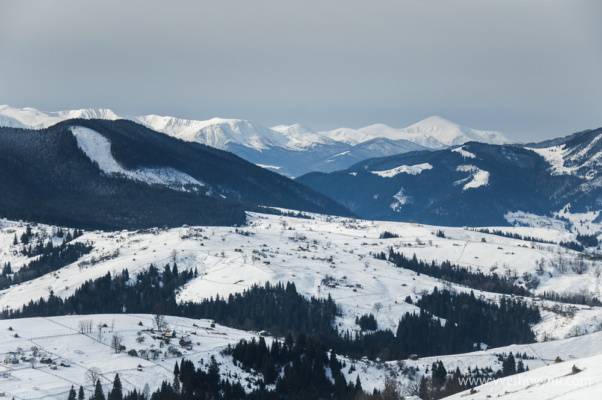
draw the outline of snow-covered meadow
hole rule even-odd
[[[336,321],[341,329],[355,329],[355,317],[367,313],[375,314],[381,328],[395,328],[401,314],[416,310],[416,306],[403,302],[407,296],[417,298],[421,293],[450,284],[431,277],[395,267],[390,263],[373,258],[375,253],[386,252],[391,248],[408,256],[415,254],[419,259],[450,262],[489,273],[494,272],[521,278],[527,273],[537,277],[541,284],[534,292],[555,290],[561,293],[590,293],[600,297],[600,262],[586,261],[587,271],[579,275],[568,268],[559,273],[557,266],[559,259],[567,265],[578,258],[578,253],[556,245],[538,243],[481,233],[471,229],[430,226],[420,224],[356,220],[311,214],[308,219],[262,214],[249,214],[249,225],[240,228],[222,227],[185,227],[170,229],[152,229],[143,231],[87,232],[76,240],[92,244],[94,250],[76,262],[57,271],[0,291],[0,308],[18,308],[32,300],[48,296],[51,290],[60,297],[69,296],[86,281],[127,268],[132,275],[154,264],[158,266],[176,262],[181,269],[197,269],[200,276],[184,286],[178,295],[179,300],[198,300],[218,295],[225,296],[265,282],[294,282],[299,292],[308,296],[325,297],[329,295],[341,306],[343,315]],[[551,312],[536,329],[541,338],[561,338],[576,332],[596,331],[598,325],[574,328],[574,324],[583,325],[593,320],[602,322],[602,309],[543,302]],[[27,260],[18,251],[20,245],[13,245],[14,236],[22,234],[25,224],[4,221],[0,233],[0,262],[10,261],[15,271]],[[542,228],[502,228],[509,231],[547,240],[566,240],[573,237],[573,233]],[[53,228],[39,225],[33,228],[51,237]],[[379,239],[384,231],[395,233],[398,237],[387,239]],[[457,284],[450,285],[458,290],[470,290]],[[479,293],[490,298],[498,298],[497,294]],[[563,312],[552,312],[555,308],[561,308]],[[540,275],[535,271],[539,268],[544,270]],[[441,230],[445,237],[436,236]],[[583,312],[588,318],[579,318]]]
[[[128,269],[131,276],[151,266],[176,262],[180,269],[196,269],[199,275],[179,290],[178,300],[186,301],[239,292],[256,284],[293,281],[302,295],[324,297],[331,295],[343,312],[336,322],[340,330],[356,330],[355,317],[368,313],[374,314],[381,329],[395,329],[402,313],[417,311],[417,307],[404,301],[408,295],[415,300],[435,287],[466,291],[471,289],[393,266],[373,256],[390,248],[409,256],[415,254],[419,259],[450,262],[486,272],[515,276],[523,283],[526,276],[537,276],[541,283],[534,292],[553,290],[562,293],[590,293],[600,297],[598,261],[587,260],[586,271],[575,273],[570,267],[558,270],[559,259],[568,266],[579,259],[579,253],[557,245],[527,241],[483,233],[470,228],[452,228],[417,224],[358,220],[310,214],[303,218],[251,213],[248,225],[241,227],[188,227],[112,232],[88,231],[74,240],[91,244],[94,250],[77,261],[59,270],[0,291],[0,307],[16,309],[51,292],[66,298],[87,280]],[[0,321],[0,351],[4,359],[0,366],[0,390],[18,399],[61,398],[71,385],[87,384],[85,378],[90,368],[98,368],[107,384],[117,371],[128,388],[157,385],[164,379],[170,379],[174,361],[183,356],[197,362],[216,355],[224,374],[235,374],[251,383],[254,379],[219,353],[224,347],[256,334],[218,326],[212,327],[210,321],[168,317],[169,324],[178,334],[193,338],[193,349],[179,348],[172,354],[147,332],[152,326],[152,315],[117,315],[71,316]],[[364,389],[382,388],[386,374],[395,376],[405,390],[415,389],[420,376],[433,361],[440,359],[450,368],[487,367],[500,368],[497,353],[524,352],[533,357],[525,362],[531,369],[546,367],[556,356],[571,360],[599,353],[601,348],[602,308],[533,299],[540,307],[543,319],[533,328],[540,343],[512,346],[472,353],[383,363],[365,360],[346,360],[345,375],[353,381],[359,373]],[[33,259],[23,255],[23,244],[13,242],[26,231],[26,223],[0,221],[0,264],[10,262],[15,271]],[[576,233],[556,227],[489,227],[495,230],[556,242],[574,240]],[[144,357],[116,354],[110,346],[113,333],[121,336],[126,349],[145,349]],[[31,225],[35,237],[60,243],[55,226]],[[56,364],[31,365],[32,347]],[[93,332],[80,333],[80,322],[92,320]],[[155,359],[146,360],[151,348],[159,349],[162,354]],[[494,301],[500,298],[499,294],[474,291]],[[385,230],[397,237],[380,239]],[[140,336],[150,337],[143,343],[138,342]],[[19,364],[12,364],[12,356],[19,358]]]

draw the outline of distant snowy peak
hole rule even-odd
[[[77,118],[86,119],[101,119],[114,120],[122,118],[109,109],[91,109],[93,108],[50,112],[41,111],[34,108],[16,108],[5,105],[0,105],[0,126],[4,126],[20,128],[42,129],[53,125],[64,120]]]
[[[279,132],[286,135],[296,135],[313,134],[314,132],[313,130],[299,123],[288,125],[284,124],[278,125],[271,127],[272,130]]]
[[[380,123],[370,125],[359,129],[343,128],[323,132],[324,135],[338,141],[352,144],[356,144],[376,138],[384,138],[392,140],[406,140],[428,148],[436,149],[463,144],[470,141],[482,142],[492,144],[505,144],[510,142],[502,133],[494,131],[483,131],[465,127],[438,116],[432,116],[404,128],[396,128]]]
[[[165,116],[147,115],[133,118],[138,122],[152,129],[186,141],[196,142],[221,149],[227,149],[228,145],[236,144],[262,151],[272,146],[285,147],[288,140],[280,133],[263,126],[247,120],[235,119],[214,118],[207,120],[191,120]]]
[[[483,131],[461,126],[444,118],[437,116],[432,116],[402,129],[402,132],[411,137],[433,139],[441,143],[446,146],[451,146],[460,145],[470,141],[475,141],[492,144],[506,144],[510,142],[501,133],[493,131]]]
[[[297,123],[290,125],[279,125],[271,127],[271,129],[283,135],[287,138],[287,147],[293,149],[303,149],[322,144],[329,144],[334,142],[332,139],[309,128],[303,125]]]
[[[360,129],[360,132],[377,137],[385,137],[394,140],[406,140],[417,144],[427,148],[432,148],[436,149],[445,147],[447,145],[432,135],[421,132],[406,132],[404,129],[394,128],[384,124],[374,124]]]
[[[378,137],[369,133],[363,132],[359,129],[357,129],[342,127],[343,128],[338,128],[328,131],[323,131],[319,133],[335,141],[353,145],[365,142]]]

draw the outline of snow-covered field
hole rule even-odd
[[[139,231],[87,232],[75,240],[90,243],[94,250],[76,262],[57,271],[0,291],[0,308],[18,308],[30,301],[53,293],[63,297],[69,296],[85,281],[127,268],[131,275],[155,265],[177,262],[179,269],[197,269],[200,275],[182,288],[178,295],[180,301],[195,300],[242,291],[254,284],[293,281],[299,292],[307,296],[332,297],[341,306],[342,314],[336,322],[340,329],[357,330],[354,317],[373,312],[381,329],[395,329],[400,316],[407,311],[417,311],[417,307],[404,301],[407,295],[414,299],[436,287],[449,287],[463,291],[471,289],[395,267],[390,263],[374,258],[374,254],[392,248],[409,256],[415,254],[419,259],[451,262],[484,271],[521,277],[526,274],[537,277],[541,284],[534,292],[549,290],[568,293],[588,292],[599,296],[599,262],[586,260],[586,271],[579,274],[569,268],[580,254],[554,244],[536,243],[477,232],[473,229],[441,227],[407,223],[366,221],[316,215],[301,218],[249,213],[249,225],[242,227],[187,227]],[[62,398],[71,385],[89,384],[85,379],[89,368],[98,368],[108,386],[117,371],[128,388],[158,385],[162,379],[171,379],[173,364],[181,355],[171,354],[148,330],[153,326],[152,315],[122,315],[71,316],[0,321],[0,389],[17,399]],[[523,351],[535,358],[524,361],[531,368],[561,368],[562,364],[547,367],[557,356],[567,361],[602,353],[602,321],[602,308],[534,300],[539,304],[544,319],[533,328],[540,343],[495,349],[461,355],[434,357],[411,361],[382,363],[365,360],[346,360],[355,370],[343,370],[352,381],[359,373],[364,389],[381,388],[386,374],[395,375],[405,389],[415,387],[423,371],[435,360],[442,359],[448,369],[481,366],[500,367],[496,354]],[[171,317],[167,320],[178,336],[192,337],[193,349],[175,348],[196,362],[215,354],[224,372],[253,380],[219,352],[228,344],[255,334],[217,326],[211,329],[210,322]],[[0,266],[9,261],[15,271],[32,259],[22,255],[23,245],[14,243],[25,231],[27,224],[0,220]],[[553,242],[573,240],[576,233],[554,227],[489,227]],[[154,348],[163,352],[155,360],[114,353],[110,346],[113,334],[120,335],[126,348],[149,351]],[[32,225],[33,234],[59,244],[56,227]],[[56,365],[37,363],[33,369],[30,360],[34,345],[39,355],[49,356]],[[92,321],[93,331],[82,334],[79,330],[80,321]],[[419,370],[412,380],[404,372],[409,365]],[[476,291],[478,295],[497,300],[501,295]],[[385,230],[399,236],[391,239],[379,239]],[[98,333],[98,324],[107,326]],[[20,363],[11,364],[15,356]]]
[[[143,389],[147,384],[152,391],[164,380],[171,381],[174,363],[182,357],[205,365],[213,354],[223,375],[237,378],[253,384],[255,378],[233,364],[232,359],[220,353],[227,345],[256,336],[253,332],[246,332],[217,325],[211,325],[211,321],[165,316],[169,331],[176,333],[168,345],[156,331],[153,316],[142,314],[105,314],[101,315],[67,316],[8,320],[0,321],[0,392],[14,399],[63,399],[71,385],[82,385],[86,390],[91,391],[90,370],[95,370],[104,385],[109,388],[116,373],[118,373],[126,389]],[[341,357],[347,365],[343,370],[348,380],[353,382],[359,374],[364,389],[383,388],[385,376],[395,376],[403,390],[414,388],[423,372],[436,360],[442,360],[449,371],[458,367],[464,372],[470,367],[491,367],[495,370],[502,367],[496,355],[510,352],[527,354],[531,359],[524,360],[531,370],[542,368],[547,371],[557,357],[565,360],[563,372],[573,364],[580,366],[585,365],[580,358],[602,353],[602,332],[568,339],[525,345],[516,345],[451,356],[429,357],[413,361],[379,363],[366,360],[351,360]],[[126,349],[117,354],[111,346],[114,334],[118,336]],[[409,366],[417,368],[416,375],[403,374]],[[188,339],[190,346],[183,346],[178,342],[183,338]],[[137,350],[138,356],[127,355],[129,350]],[[90,326],[90,330],[82,333],[82,326]]]
[[[599,399],[602,392],[602,355],[557,363],[541,368],[487,383],[472,390],[461,392],[446,398],[450,399],[461,399],[476,400],[496,398],[511,400],[524,400],[541,399],[568,400]]]
[[[68,297],[87,280],[100,277],[109,272],[120,272],[126,267],[132,275],[146,269],[151,263],[159,266],[176,261],[180,269],[198,269],[199,276],[184,287],[179,294],[179,300],[198,300],[216,295],[225,296],[265,282],[294,282],[303,295],[325,297],[330,294],[342,308],[343,316],[336,321],[342,329],[355,329],[354,317],[367,313],[375,315],[381,328],[395,328],[401,314],[416,310],[415,306],[404,302],[406,295],[416,299],[421,293],[450,284],[409,270],[396,268],[392,264],[373,258],[374,254],[392,248],[409,256],[416,254],[419,259],[451,262],[481,270],[520,277],[527,273],[539,277],[541,290],[577,293],[587,291],[600,297],[599,276],[600,262],[585,261],[588,270],[581,275],[569,270],[559,273],[557,264],[561,262],[568,265],[577,258],[577,253],[554,245],[534,243],[487,234],[461,228],[448,228],[406,223],[364,221],[314,215],[309,219],[257,214],[250,214],[249,225],[238,229],[226,227],[188,227],[130,232],[87,232],[76,240],[91,243],[94,251],[62,269],[16,286],[0,291],[0,308],[18,308],[32,300],[48,296],[51,289],[57,296]],[[556,305],[545,301],[551,313],[536,329],[541,338],[558,338],[598,330],[598,323],[591,325],[592,320],[602,322],[602,309],[579,306]],[[20,235],[25,229],[22,224],[4,222],[0,231],[0,263],[10,260],[15,271],[27,260],[17,254],[18,246],[11,245],[15,234]],[[564,232],[549,232],[542,228],[514,228],[526,235],[550,238],[561,238],[571,234]],[[394,232],[399,238],[378,239],[383,231]],[[52,228],[39,225],[33,229],[52,235]],[[480,293],[490,298],[498,298],[496,294]],[[444,231],[444,238],[435,235],[439,230]],[[539,263],[544,273],[536,275]],[[554,306],[561,307],[563,312],[554,312]],[[451,285],[460,290],[468,290],[457,285]]]
[[[249,339],[253,334],[217,325],[212,326],[210,321],[166,316],[166,324],[176,335],[167,346],[159,333],[153,332],[155,325],[152,315],[116,314],[69,316],[0,320],[0,391],[5,397],[17,399],[66,399],[69,387],[82,385],[91,396],[93,385],[90,379],[90,370],[94,371],[107,390],[111,387],[114,376],[118,373],[125,388],[142,390],[147,384],[152,391],[165,380],[172,382],[174,363],[182,357],[198,363],[201,359],[206,363],[213,354],[221,365],[221,372],[235,374],[243,379],[248,375],[219,354],[229,343],[234,344],[244,338]],[[121,338],[126,350],[116,354],[111,345],[115,335]],[[191,344],[184,346],[179,344],[180,338],[186,338]],[[81,325],[91,326],[91,331],[81,332]],[[127,355],[127,350],[137,350],[138,356]]]

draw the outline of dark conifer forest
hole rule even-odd
[[[481,271],[460,266],[447,261],[439,263],[433,262],[427,262],[420,260],[414,254],[410,259],[401,253],[397,253],[391,248],[388,254],[382,253],[377,254],[376,257],[380,259],[387,260],[400,268],[404,268],[409,269],[418,273],[427,275],[447,281],[456,283],[470,287],[474,289],[505,294],[511,294],[525,296],[530,294],[528,290],[521,286],[516,285],[513,279],[493,273],[491,274],[486,274]]]

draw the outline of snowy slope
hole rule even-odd
[[[255,332],[246,332],[218,325],[211,326],[211,321],[166,316],[168,330],[176,332],[176,338],[187,337],[192,340],[192,350],[181,347],[176,339],[171,341],[172,347],[183,355],[172,354],[151,331],[154,326],[153,316],[142,314],[106,314],[22,319],[0,321],[0,359],[10,361],[0,363],[0,389],[10,396],[20,399],[44,399],[64,398],[71,385],[83,385],[88,393],[93,389],[87,377],[87,369],[97,368],[102,383],[108,390],[115,374],[119,374],[126,390],[141,389],[147,384],[152,391],[164,380],[171,380],[174,363],[183,357],[200,364],[201,359],[205,364],[212,355],[216,357],[223,376],[252,382],[254,377],[233,364],[231,358],[219,354],[227,345],[256,336]],[[341,358],[349,366],[343,370],[349,382],[359,377],[365,390],[382,389],[386,375],[395,377],[403,391],[408,390],[434,361],[442,360],[448,370],[459,368],[463,372],[473,367],[500,369],[501,365],[496,356],[503,353],[525,353],[531,358],[522,361],[531,369],[551,377],[550,368],[557,356],[566,361],[563,370],[575,364],[581,367],[583,357],[598,355],[602,352],[602,332],[574,338],[524,345],[516,345],[451,356],[426,357],[416,360],[382,362]],[[119,335],[127,351],[117,355],[110,346],[113,335]],[[143,351],[159,350],[158,359],[144,359]],[[91,323],[92,332],[81,332],[80,323]],[[48,357],[56,367],[38,362],[43,357]],[[408,373],[407,367],[418,368],[418,376]],[[125,353],[132,349],[137,350],[139,357],[133,357]],[[34,346],[37,354],[34,369],[30,360],[34,354]],[[534,371],[513,378],[530,378]],[[15,358],[19,361],[16,365],[9,362]],[[600,382],[602,377],[592,377]]]
[[[423,171],[432,169],[432,165],[428,163],[420,163],[422,164],[410,165],[402,165],[392,169],[380,171],[369,171],[374,174],[382,177],[389,178],[393,177],[401,173],[404,173],[414,175],[418,175]]]
[[[191,176],[172,168],[142,168],[134,170],[128,170],[122,167],[114,158],[111,152],[111,143],[101,134],[91,129],[79,126],[74,126],[71,130],[77,141],[79,147],[91,161],[95,162],[104,173],[124,176],[130,179],[141,181],[150,184],[158,184],[168,186],[180,190],[184,190],[191,185],[194,186],[205,186],[200,182]]]
[[[591,131],[571,136],[565,143],[557,144],[547,147],[530,147],[530,149],[540,155],[549,163],[551,173],[555,175],[575,175],[590,181],[600,176],[600,171],[602,168],[602,132],[591,132]]]
[[[68,296],[85,281],[127,268],[132,276],[152,264],[159,266],[175,261],[180,269],[196,268],[200,275],[183,287],[178,296],[179,301],[194,300],[243,291],[254,283],[294,281],[300,294],[308,296],[331,296],[341,307],[342,314],[335,322],[340,329],[356,330],[355,317],[367,313],[375,314],[380,328],[395,328],[401,314],[418,310],[416,306],[403,302],[406,296],[416,299],[436,287],[466,291],[470,289],[406,270],[373,258],[372,254],[392,248],[407,255],[415,254],[421,259],[453,262],[490,272],[521,275],[534,272],[540,259],[545,266],[540,290],[580,292],[584,286],[599,291],[598,266],[592,263],[586,273],[579,275],[569,271],[561,273],[552,266],[561,257],[568,262],[576,258],[576,253],[554,245],[537,243],[480,233],[473,230],[403,223],[366,221],[308,214],[308,218],[296,218],[252,213],[242,232],[226,227],[187,227],[139,231],[87,232],[76,240],[94,245],[92,252],[62,269],[0,292],[0,308],[17,308],[31,300],[47,296],[50,290],[60,297]],[[147,342],[141,344],[136,341],[139,332],[152,327],[152,317],[141,315],[102,315],[98,316],[72,316],[0,321],[0,359],[10,355],[20,347],[25,358],[29,357],[34,344],[58,363],[65,361],[72,366],[51,370],[46,364],[34,368],[22,361],[17,366],[0,363],[0,388],[21,399],[50,398],[63,393],[73,384],[85,383],[85,371],[91,367],[99,368],[108,387],[115,372],[119,373],[128,388],[159,384],[161,379],[169,379],[176,356],[165,355],[151,361],[114,353],[108,345],[114,331],[123,337],[127,349],[150,349],[156,343],[148,333],[142,333]],[[365,389],[382,388],[386,376],[395,376],[403,390],[410,392],[431,362],[441,359],[448,370],[458,367],[464,372],[471,366],[501,368],[496,354],[512,352],[526,353],[534,358],[524,361],[530,369],[543,368],[558,356],[567,361],[602,353],[602,308],[566,304],[537,300],[544,319],[534,327],[539,343],[509,346],[470,353],[385,363],[365,360],[346,360],[345,374],[352,381],[359,375]],[[195,338],[192,351],[184,351],[184,356],[196,362],[217,355],[223,373],[247,376],[218,352],[225,346],[255,334],[217,326],[210,330],[209,322],[169,317],[168,322],[180,335],[188,334]],[[0,264],[9,260],[16,270],[30,259],[19,254],[23,245],[12,245],[13,238],[24,233],[26,224],[2,220],[0,224]],[[574,239],[574,233],[559,229],[516,227],[502,227],[507,231],[554,241]],[[40,224],[31,227],[34,234],[53,240],[56,228]],[[84,335],[78,332],[80,320],[93,319],[94,332]],[[475,291],[477,295],[496,301],[501,297],[497,294]],[[378,239],[384,230],[398,234],[398,238]],[[107,324],[100,341],[97,332],[98,321]],[[420,368],[417,374],[408,373],[409,366]],[[435,235],[441,229],[445,237]]]
[[[602,393],[602,355],[594,356],[552,364],[548,366],[491,382],[471,390],[455,394],[446,399],[461,399],[476,400],[496,398],[511,400],[525,400],[540,399],[569,400],[598,399]]]
[[[465,172],[470,174],[470,176],[461,180],[455,182],[455,184],[463,185],[463,190],[476,189],[480,187],[488,185],[490,175],[488,171],[485,171],[473,165],[459,165],[456,170],[460,172]]]
[[[185,336],[191,339],[192,349],[187,349],[179,345],[178,340],[172,340],[169,345],[183,355],[172,353],[160,344],[159,335],[150,331],[154,326],[153,315],[107,314],[102,315],[68,316],[6,320],[0,322],[0,391],[5,397],[19,399],[65,399],[71,385],[84,386],[87,394],[92,395],[93,386],[87,377],[88,369],[97,369],[106,394],[111,387],[114,376],[118,373],[126,391],[136,389],[140,391],[147,385],[153,391],[165,380],[172,382],[174,363],[184,357],[198,363],[202,358],[206,363],[211,355],[215,355],[225,376],[228,372],[241,379],[249,375],[219,354],[228,344],[234,344],[243,339],[250,339],[254,334],[217,325],[211,327],[211,321],[172,317],[165,317],[169,331],[175,331],[178,338]],[[135,357],[123,352],[116,354],[111,345],[113,334],[121,337],[126,350],[135,349],[140,356]],[[158,358],[147,359],[142,356],[144,351],[157,351]],[[90,322],[92,332],[81,333],[81,322]],[[49,358],[55,366],[40,363],[41,358]]]
[[[311,220],[251,213],[249,226],[244,228],[250,235],[241,235],[228,227],[187,227],[136,232],[87,232],[76,240],[92,243],[94,250],[77,262],[56,271],[0,292],[0,308],[18,308],[31,300],[48,296],[50,288],[59,297],[69,296],[87,280],[127,268],[131,275],[144,270],[152,263],[159,266],[176,260],[180,268],[197,268],[200,276],[185,286],[178,296],[180,300],[199,299],[241,291],[256,283],[294,281],[300,293],[309,296],[332,296],[341,306],[343,313],[336,323],[343,329],[357,329],[354,317],[368,313],[374,313],[381,328],[396,328],[400,314],[418,309],[404,302],[406,295],[416,299],[422,292],[445,286],[445,282],[393,266],[372,256],[391,247],[409,256],[416,254],[419,259],[443,261],[447,260],[484,271],[521,276],[527,273],[534,275],[540,261],[545,273],[538,277],[540,285],[535,292],[550,290],[569,293],[590,292],[601,297],[598,273],[599,262],[587,261],[588,270],[580,276],[569,269],[561,273],[555,266],[560,256],[567,265],[578,257],[575,252],[558,247],[484,234],[461,228],[447,228],[413,224],[364,221],[314,215]],[[549,313],[535,330],[539,338],[560,338],[595,331],[602,322],[602,309],[543,302]],[[0,233],[0,242],[8,246],[0,255],[0,262],[10,259],[17,270],[26,260],[12,255],[13,236],[24,228],[18,224],[6,223]],[[384,230],[398,234],[400,238],[378,239]],[[497,299],[499,294],[481,293],[486,297]],[[436,237],[437,230],[444,231],[446,238]],[[39,224],[36,230],[52,230]],[[540,229],[532,231],[533,235],[543,234]],[[470,290],[453,284],[459,290]]]

